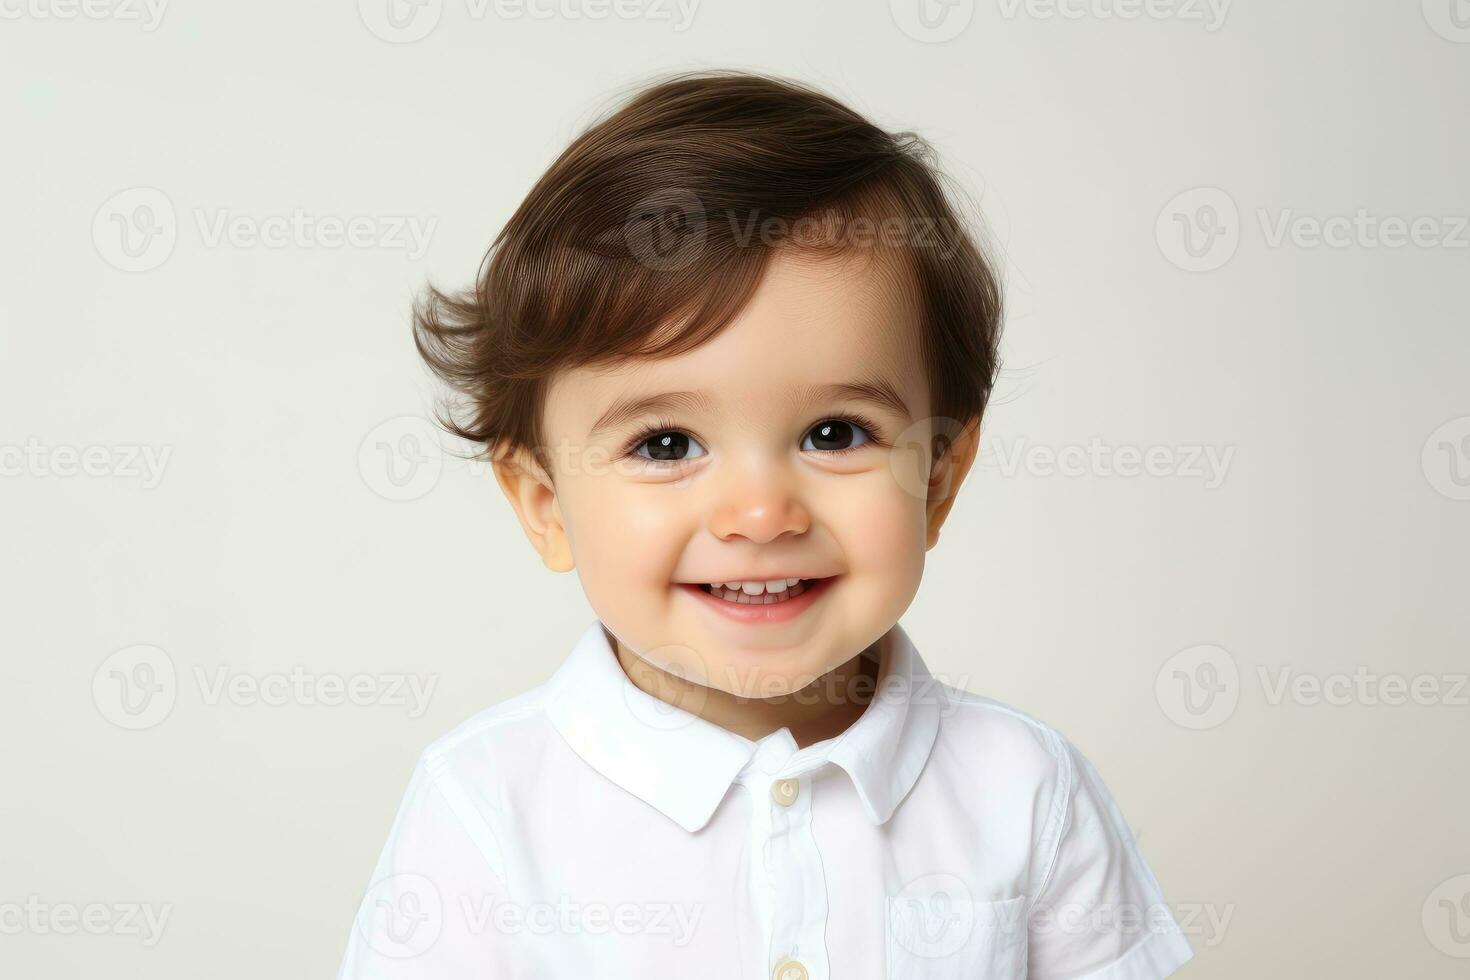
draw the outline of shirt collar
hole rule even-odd
[[[633,685],[618,662],[614,645],[600,620],[593,620],[548,683],[547,716],[570,747],[596,771],[668,816],[690,833],[707,825],[731,785],[760,747],[756,743],[658,699]],[[896,623],[878,644],[884,658],[876,692],[856,722],[815,754],[849,773],[868,818],[875,824],[886,822],[914,784],[928,757],[938,730],[940,710],[927,669],[903,629]]]

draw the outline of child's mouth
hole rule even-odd
[[[710,610],[740,622],[762,624],[772,624],[791,620],[799,616],[827,591],[838,576],[828,576],[819,578],[789,578],[751,581],[681,584],[681,588]]]
[[[818,579],[783,578],[778,580],[699,584],[699,588],[706,593],[722,600],[739,604],[758,605],[768,605],[788,601],[800,595]]]

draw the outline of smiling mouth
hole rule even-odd
[[[698,584],[697,588],[709,595],[727,602],[740,605],[773,605],[791,600],[802,594],[821,579],[784,578],[779,580],[746,582],[714,583]]]

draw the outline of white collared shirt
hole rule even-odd
[[[1113,799],[1092,766],[1058,733],[1007,706],[939,683],[897,624],[869,654],[881,658],[877,691],[856,722],[840,735],[799,749],[787,727],[753,742],[647,694],[627,680],[601,622],[594,621],[547,683],[478,714],[425,750],[413,774],[350,937],[339,980],[434,978],[844,980],[943,978],[1149,980],[1169,975],[1193,955]]]

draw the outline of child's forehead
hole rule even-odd
[[[601,364],[568,368],[554,377],[549,394],[552,401],[585,406],[630,390],[687,390],[702,393],[706,402],[732,407],[743,398],[776,397],[801,399],[816,388],[870,382],[909,392],[925,386],[918,341],[918,312],[906,278],[890,261],[868,256],[815,256],[795,253],[774,256],[749,302],[725,328],[695,349],[664,357],[631,356]]]

